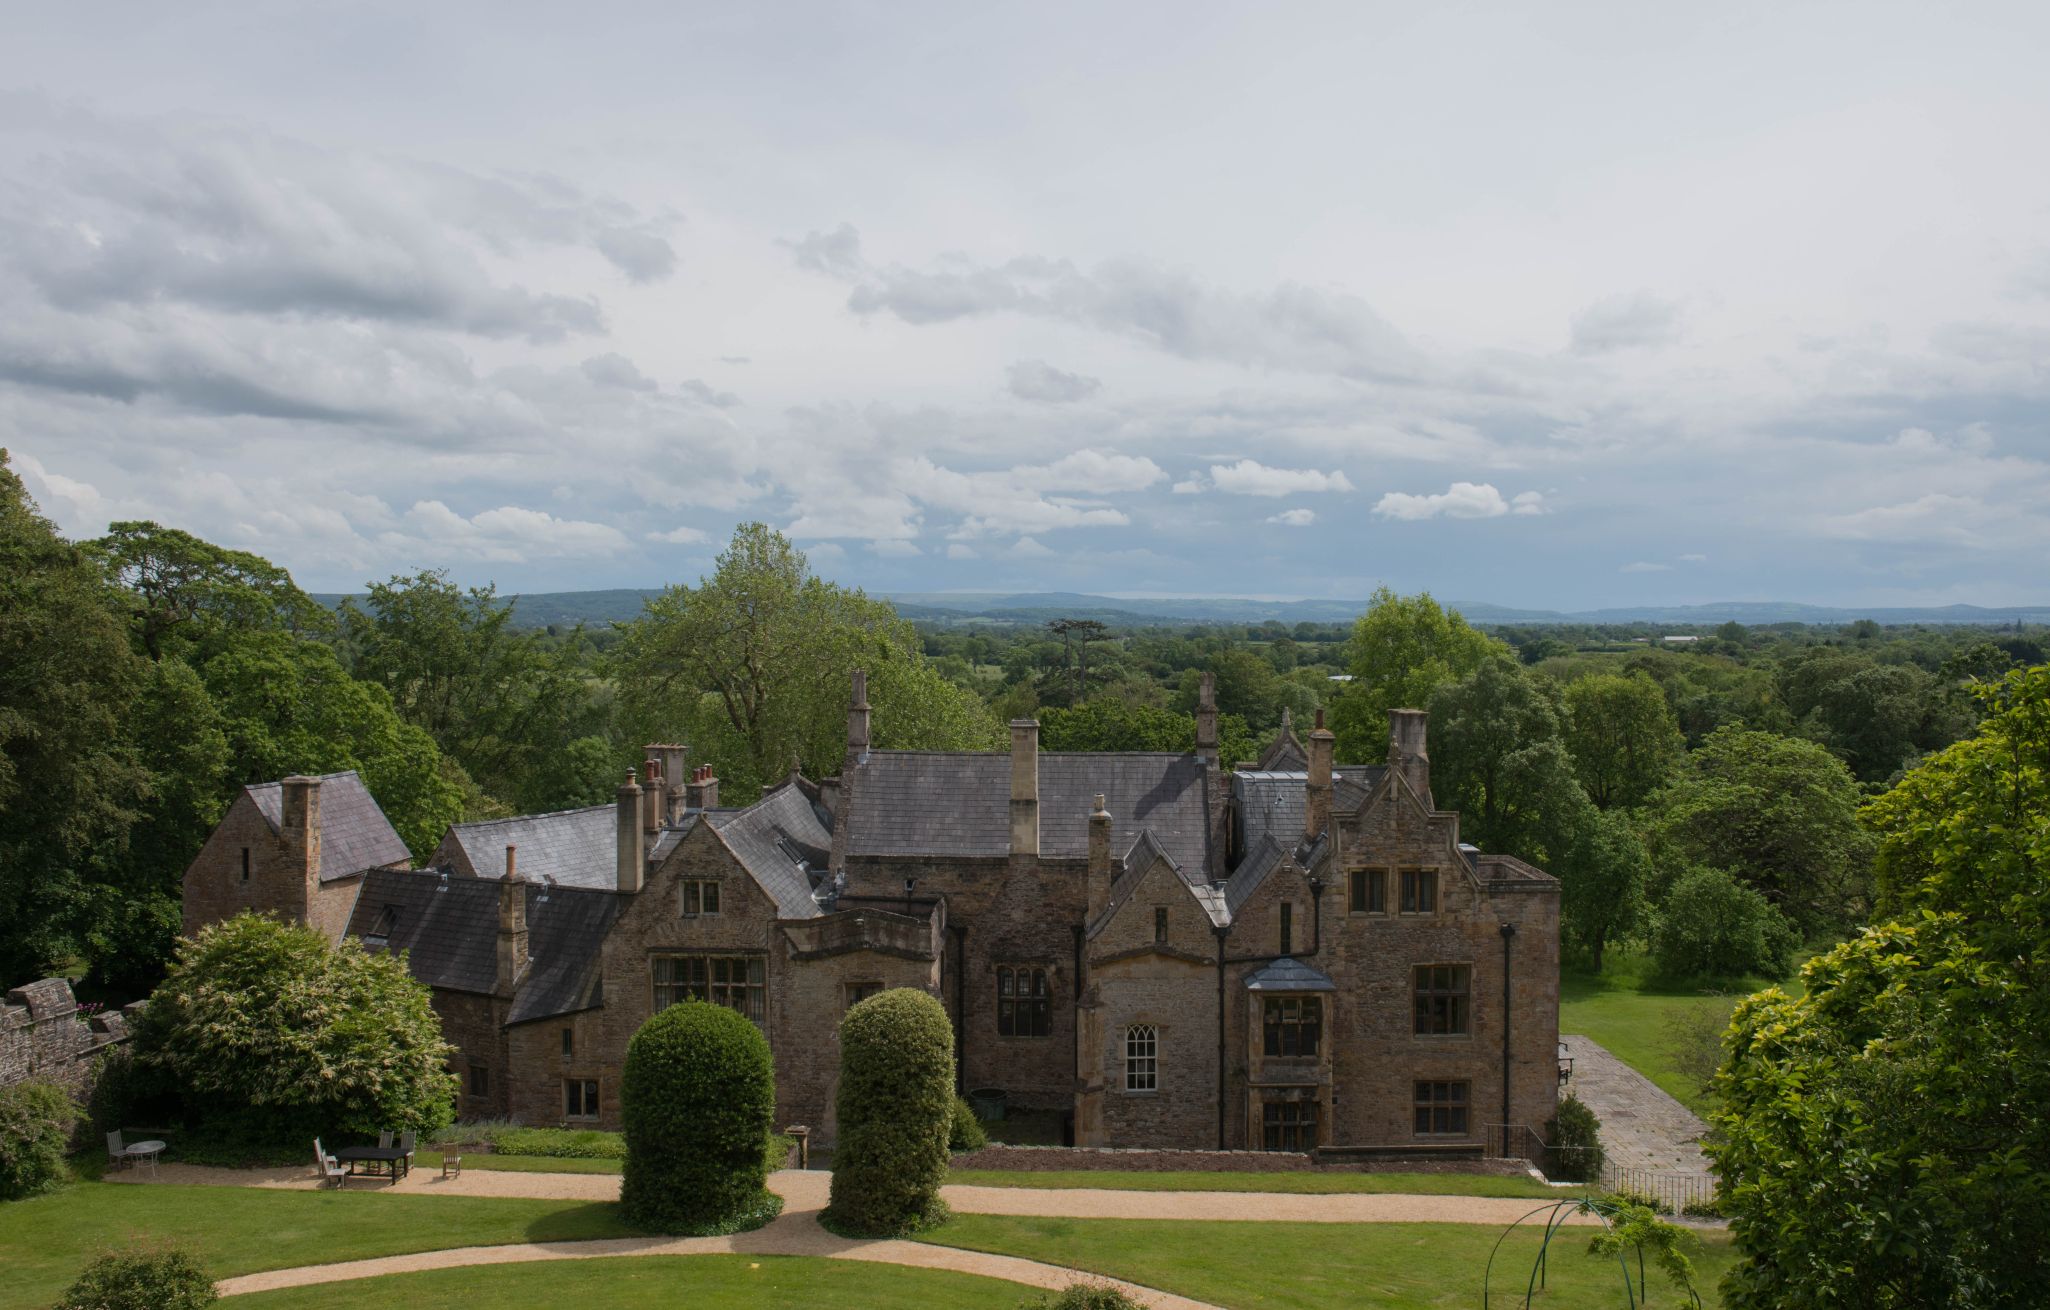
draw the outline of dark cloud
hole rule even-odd
[[[1102,387],[1099,379],[1058,369],[1041,360],[1031,359],[1016,362],[1008,368],[1008,386],[1013,395],[1025,400],[1043,403],[1067,403],[1082,400],[1096,393]]]

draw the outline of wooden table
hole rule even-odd
[[[334,1159],[348,1166],[348,1173],[353,1176],[359,1163],[371,1167],[369,1171],[374,1174],[387,1174],[395,1181],[409,1172],[407,1153],[404,1148],[365,1146],[344,1148],[334,1152]]]

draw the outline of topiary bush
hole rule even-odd
[[[952,1153],[978,1150],[988,1145],[987,1132],[966,1099],[958,1096],[954,1097],[950,1128],[949,1149]]]
[[[902,1235],[942,1221],[946,1212],[938,1194],[946,1172],[955,1103],[952,1027],[941,1004],[925,992],[895,988],[866,999],[849,1010],[840,1024],[841,1065],[837,1096],[838,1138],[834,1148],[830,1204],[821,1218],[839,1232],[860,1236]]]
[[[316,1135],[336,1137],[409,1129],[429,1134],[451,1121],[457,1080],[445,1067],[454,1049],[444,1041],[428,987],[413,978],[402,958],[365,952],[353,938],[338,945],[313,928],[245,913],[210,927],[182,944],[170,974],[139,1013],[133,1029],[134,1077],[150,1077],[175,1090],[179,1116],[188,1130],[180,1155],[223,1163],[303,1158]]]
[[[0,1200],[10,1200],[40,1194],[62,1185],[69,1177],[65,1154],[79,1112],[63,1089],[48,1083],[31,1081],[0,1089]]]
[[[218,1298],[212,1278],[191,1254],[174,1246],[105,1254],[91,1262],[52,1310],[190,1310],[215,1304]]]
[[[1570,1092],[1558,1105],[1554,1117],[1546,1124],[1547,1156],[1545,1171],[1548,1177],[1556,1181],[1591,1181],[1600,1177],[1605,1155],[1599,1134],[1600,1123],[1594,1112]]]
[[[759,1226],[780,1211],[780,1200],[766,1189],[766,1146],[774,1111],[773,1067],[769,1046],[760,1029],[733,1009],[700,1001],[687,1001],[662,1009],[641,1026],[629,1043],[622,1075],[621,1097],[625,1147],[621,1200],[628,1221],[648,1231],[709,1236]]]

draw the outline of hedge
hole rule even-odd
[[[914,989],[892,989],[866,999],[849,1010],[840,1024],[841,1066],[837,1097],[838,1138],[834,1150],[830,1205],[822,1218],[837,1231],[858,1236],[896,1236],[938,1223],[946,1214],[938,1193],[946,1173],[955,1105],[952,1025],[938,1000]]]
[[[48,1083],[31,1081],[0,1089],[0,1200],[13,1200],[53,1190],[67,1180],[66,1149],[79,1112],[63,1089]]]
[[[766,1145],[774,1113],[773,1065],[767,1040],[755,1025],[732,1009],[700,1001],[687,1001],[662,1009],[641,1026],[629,1043],[621,1083],[625,1154],[620,1202],[630,1223],[651,1231],[698,1235],[731,1232],[765,1222],[780,1209],[780,1200],[766,1189]]]

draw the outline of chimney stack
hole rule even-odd
[[[1307,750],[1308,754],[1304,838],[1312,841],[1327,829],[1330,823],[1333,791],[1333,757],[1335,737],[1324,725],[1324,714],[1321,708],[1316,712],[1315,725],[1308,737]]]
[[[282,780],[280,837],[294,865],[302,872],[305,902],[301,909],[301,919],[309,917],[318,889],[322,863],[321,778],[306,776],[291,776]]]
[[[618,789],[616,809],[617,845],[616,881],[618,891],[633,893],[640,891],[645,873],[644,833],[641,820],[642,791],[630,770],[623,785]]]
[[[1011,721],[1011,789],[1010,794],[1011,854],[1037,856],[1040,852],[1038,765],[1038,722],[1030,718]]]
[[[846,769],[850,770],[866,757],[870,748],[870,707],[867,697],[867,676],[865,670],[856,668],[852,673],[852,691],[848,715]]]
[[[654,756],[653,748],[649,748],[649,757],[645,760],[642,805],[644,831],[650,839],[660,832],[667,818],[666,782],[658,759]]]
[[[530,959],[524,886],[516,876],[516,847],[507,845],[505,875],[500,887],[498,929],[496,948],[496,991],[502,996],[511,996]]]
[[[1196,713],[1196,753],[1205,763],[1213,766],[1219,764],[1218,713],[1215,698],[1215,681],[1213,673],[1206,671],[1201,675]]]
[[[690,810],[705,810],[715,808],[719,805],[718,795],[719,781],[714,774],[713,767],[707,764],[698,766],[692,772],[690,781],[685,787],[685,809]]]
[[[1428,809],[1435,809],[1431,791],[1427,741],[1428,713],[1422,709],[1389,709],[1390,737],[1387,761],[1389,768],[1399,773]]]
[[[1111,817],[1106,811],[1104,794],[1096,794],[1088,825],[1088,856],[1086,889],[1088,914],[1092,919],[1103,912],[1108,905],[1113,877],[1111,853]]]

